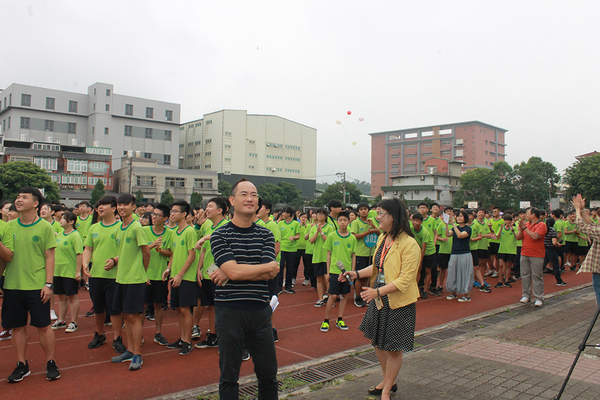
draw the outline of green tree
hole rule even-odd
[[[335,199],[343,201],[343,186],[342,182],[336,182],[336,183],[329,185],[325,190],[322,195],[315,200],[315,206],[323,206],[327,204],[331,199]],[[362,193],[354,184],[350,182],[346,182],[346,199],[347,203],[358,203],[361,201]]]
[[[380,202],[382,201],[382,195],[383,194],[379,193],[375,196],[375,198],[372,205],[376,205]]]
[[[90,203],[93,205],[101,198],[104,196],[105,192],[105,187],[101,179],[98,179],[92,192],[91,195]]]
[[[161,195],[160,199],[160,203],[165,204],[171,204],[174,202],[174,198],[169,189],[167,188]]]
[[[509,164],[503,161],[499,161],[494,164],[493,169],[496,181],[493,191],[493,205],[500,208],[502,210],[514,209],[518,208],[518,201],[515,186],[515,177],[513,168],[511,168]]]
[[[361,181],[357,179],[355,179],[351,182],[363,193],[369,193],[370,195],[371,189],[371,185],[369,182],[365,181]]]
[[[44,190],[44,195],[47,201],[60,199],[59,189],[57,184],[51,180],[51,176],[38,166],[32,163],[24,161],[18,161],[16,162],[11,162],[0,165],[0,185],[3,187],[4,197],[13,202],[21,188],[29,186]]]
[[[134,195],[136,199],[136,205],[139,205],[143,203],[144,195],[144,194],[141,189],[138,189],[135,193]]]
[[[201,194],[196,192],[193,192],[190,198],[190,206],[194,207],[196,206],[200,206],[202,203],[203,198]]]
[[[265,183],[267,184],[261,185],[257,188],[259,196],[264,199],[268,200],[274,205],[283,201],[281,197],[277,186],[270,183]]]
[[[276,185],[269,183],[263,185],[259,185],[257,189],[260,197],[269,200],[272,204],[283,203],[288,204],[296,208],[301,208],[304,204],[304,199],[301,191],[297,189],[295,185],[284,181]]]
[[[460,178],[461,192],[462,190],[464,199],[468,201],[478,201],[485,208],[492,206],[493,202],[492,196],[496,182],[496,177],[493,170],[485,168],[476,168],[465,172]]]
[[[232,185],[228,182],[224,180],[219,180],[218,185],[218,190],[221,195],[221,196],[228,197],[231,195],[231,191]]]
[[[592,200],[600,200],[600,153],[592,156],[583,157],[577,161],[565,170],[564,181],[569,187],[567,191],[568,198],[580,193],[587,201]]]
[[[560,181],[560,176],[557,172],[556,168],[552,163],[543,161],[540,157],[533,156],[526,163],[524,162],[513,167],[515,178],[515,185],[518,201],[530,201],[532,206],[540,208],[548,208],[550,197],[556,197],[557,185]]]

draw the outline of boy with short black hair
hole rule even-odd
[[[317,289],[318,299],[314,307],[320,307],[324,306],[328,296],[326,293],[327,283],[325,278],[327,274],[327,251],[324,247],[325,242],[329,234],[335,231],[332,225],[327,223],[328,215],[326,208],[317,209],[317,224],[312,227],[309,234],[309,241],[313,246],[313,258],[312,256],[313,272],[317,281]]]
[[[326,278],[329,283],[329,296],[326,307],[324,321],[321,325],[320,331],[325,332],[329,331],[329,320],[330,314],[338,296],[341,296],[338,318],[336,323],[336,327],[342,330],[348,330],[348,327],[343,320],[343,316],[347,300],[347,296],[350,292],[350,283],[345,279],[342,283],[339,279],[339,275],[343,273],[342,268],[347,271],[354,271],[356,266],[356,256],[355,252],[357,239],[347,229],[350,221],[348,212],[342,211],[337,216],[337,221],[339,226],[338,230],[329,234],[323,248],[327,250],[327,273]]]
[[[177,230],[172,233],[171,242],[172,255],[168,267],[163,274],[164,281],[170,277],[171,287],[171,306],[177,308],[180,327],[180,338],[174,342],[167,345],[168,348],[179,349],[179,355],[188,355],[192,350],[191,340],[193,321],[191,307],[197,306],[198,296],[197,269],[200,254],[195,250],[197,236],[196,232],[186,221],[191,211],[191,206],[185,201],[181,200],[174,202],[171,208],[170,218],[177,224]]]
[[[339,228],[337,223],[337,219],[338,215],[342,210],[342,204],[339,200],[335,199],[331,199],[328,204],[327,206],[329,210],[328,221],[328,223],[332,225],[336,230]]]
[[[278,225],[280,229],[281,237],[281,254],[279,275],[276,278],[280,292],[282,288],[285,293],[295,294],[295,291],[293,288],[294,270],[297,254],[297,248],[300,231],[300,223],[294,218],[295,214],[292,207],[286,207],[282,212],[283,220],[279,221]],[[283,277],[285,269],[285,288]]]
[[[79,233],[84,241],[87,236],[87,233],[92,224],[92,218],[91,214],[94,209],[88,201],[84,201],[79,204],[79,211],[80,211],[75,228]]]
[[[436,261],[436,249],[434,245],[434,236],[430,233],[428,229],[423,226],[423,216],[419,212],[412,215],[412,225],[411,229],[413,233],[414,237],[421,248],[421,261],[419,273],[420,277],[418,283],[420,287],[420,295],[423,300],[429,298],[426,291],[431,281],[432,268],[437,268]],[[437,288],[431,293],[437,295],[438,295]]]
[[[38,211],[44,200],[39,190],[32,187],[25,187],[20,190],[14,203],[21,216],[9,222],[0,249],[0,259],[6,263],[2,312],[2,324],[5,330],[12,330],[12,345],[17,357],[17,366],[8,379],[9,383],[19,382],[25,377],[30,375],[28,363],[25,357],[27,342],[26,325],[29,317],[31,325],[37,328],[41,345],[46,355],[46,380],[55,380],[61,377],[55,362],[55,336],[50,324],[50,298],[53,292],[53,279],[55,264],[56,236],[50,224],[38,216]],[[4,271],[4,263],[1,263],[0,276]]]
[[[509,274],[512,268],[512,265],[517,252],[517,241],[516,236],[518,232],[518,228],[514,227],[512,215],[504,213],[503,217],[504,225],[497,229],[495,233],[495,238],[497,238],[499,244],[497,258],[498,256],[498,268],[499,280],[495,287],[497,288],[506,287],[512,287],[509,281]]]
[[[443,223],[439,223],[436,232],[436,237],[439,247],[437,257],[437,261],[440,271],[439,278],[439,282],[442,288],[445,287],[445,283],[452,247],[453,239],[453,235],[447,236],[446,233],[446,225]],[[453,208],[449,207],[444,210],[444,213],[448,215],[449,220],[448,229],[452,230],[454,226],[454,212]],[[436,293],[441,295],[443,289],[437,288]]]
[[[376,243],[379,232],[377,221],[368,217],[369,207],[366,203],[362,203],[357,206],[359,218],[351,222],[349,230],[357,239],[356,250],[356,272],[361,270],[372,264],[372,252]],[[360,296],[362,287],[366,287],[368,278],[363,278],[358,280],[354,288],[354,304],[358,307],[364,307],[367,305]]]
[[[128,349],[120,355],[112,358],[112,362],[117,363],[130,361],[129,370],[139,370],[143,363],[141,352],[142,338],[142,326],[140,316],[144,311],[145,289],[148,279],[146,273],[150,259],[150,253],[147,238],[141,225],[138,221],[134,221],[132,216],[136,202],[135,196],[128,194],[120,194],[117,199],[117,207],[122,223],[116,233],[116,240],[119,251],[118,256],[108,260],[105,268],[113,268],[118,265],[113,306],[114,310],[122,312],[125,323]]]

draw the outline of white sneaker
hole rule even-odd
[[[535,303],[535,307],[542,307],[543,305],[543,301],[541,300],[536,300]]]
[[[491,276],[491,278],[497,278],[498,276],[498,275],[497,271],[494,271]]]
[[[520,303],[524,303],[524,304],[529,302],[531,300],[528,297],[524,296],[520,299]]]
[[[51,319],[52,320],[57,320],[57,316],[54,310],[52,310],[50,311]]]
[[[73,322],[70,322],[67,327],[65,331],[65,332],[70,333],[74,332],[78,330],[78,326],[77,323]]]
[[[303,281],[303,286],[309,286],[310,284],[310,280],[306,279]]]
[[[492,275],[494,271],[491,270],[489,271],[483,275],[486,277],[488,277]]]

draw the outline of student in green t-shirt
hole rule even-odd
[[[162,305],[166,304],[168,295],[168,282],[164,280],[162,276],[168,265],[169,260],[172,255],[171,244],[171,237],[173,232],[165,227],[165,222],[170,215],[170,211],[169,207],[163,204],[159,204],[153,207],[152,218],[152,225],[143,227],[145,233],[148,240],[150,255],[150,260],[147,271],[147,275],[150,285],[146,285],[145,296],[145,310],[152,303],[154,307],[154,313],[155,329],[154,342],[160,345],[164,346],[168,345],[168,341],[162,333],[162,328],[163,314]],[[143,313],[140,315],[143,326],[145,318]]]
[[[517,240],[518,228],[514,227],[512,215],[505,213],[503,216],[504,225],[498,228],[495,232],[495,238],[497,238],[499,244],[498,255],[498,260],[499,266],[498,270],[499,276],[499,281],[496,285],[495,288],[508,287],[512,287],[509,281],[510,273],[515,258],[517,253]]]
[[[296,261],[294,268],[295,273],[294,276],[294,280],[297,276],[297,272],[301,261],[303,262],[304,272],[304,279],[302,286],[309,286],[312,275],[307,268],[307,264],[306,249],[307,245],[306,234],[309,232],[310,226],[308,222],[308,215],[304,212],[300,212],[298,220],[300,225],[297,254]]]
[[[85,240],[88,231],[92,224],[92,214],[93,208],[88,201],[82,201],[79,206],[80,214],[77,218],[77,222],[75,228],[80,234],[83,240]]]
[[[578,244],[578,233],[577,226],[575,223],[575,219],[576,217],[575,212],[571,212],[567,215],[567,219],[563,225],[563,230],[565,237],[565,254],[569,253],[568,254],[568,263],[564,266],[569,266],[572,271],[576,270],[576,267],[579,255]]]
[[[5,330],[12,330],[12,338],[11,342],[17,358],[17,366],[8,379],[9,383],[19,382],[31,373],[25,356],[27,344],[26,325],[29,317],[30,325],[37,328],[41,346],[46,355],[46,380],[55,380],[61,377],[55,362],[55,336],[50,324],[50,305],[49,301],[54,289],[53,282],[55,263],[56,236],[50,224],[38,216],[38,211],[44,198],[38,189],[31,187],[25,187],[20,190],[14,203],[20,217],[9,222],[0,249],[0,259],[6,263],[2,312],[2,324]]]
[[[314,307],[321,307],[325,305],[325,301],[329,296],[325,294],[327,289],[325,277],[327,273],[327,252],[323,247],[328,235],[335,230],[332,225],[328,224],[327,219],[328,213],[326,208],[321,208],[317,210],[317,224],[311,228],[309,236],[309,241],[313,246],[313,255],[312,259],[313,271],[317,281],[317,289],[318,299]]]
[[[130,194],[120,194],[117,199],[117,207],[122,223],[116,234],[116,240],[119,251],[119,256],[109,259],[105,268],[113,268],[118,265],[116,278],[115,295],[113,306],[116,311],[121,311],[123,315],[127,337],[127,350],[120,355],[112,358],[112,362],[117,363],[131,360],[129,370],[139,370],[143,363],[141,352],[142,338],[142,327],[140,316],[144,311],[145,290],[148,280],[146,273],[150,259],[148,240],[141,225],[138,221],[134,221],[132,216],[136,203],[136,197]]]
[[[418,276],[420,275],[418,283],[420,290],[420,295],[422,299],[427,299],[428,296],[426,291],[431,282],[432,276],[431,272],[433,268],[437,268],[436,261],[436,249],[434,243],[434,237],[427,228],[423,227],[423,217],[421,213],[415,213],[412,217],[412,225],[411,230],[421,249],[421,263]],[[430,294],[439,295],[436,289]]]
[[[118,353],[122,353],[126,351],[122,338],[122,316],[120,312],[115,310],[113,306],[117,271],[117,267],[109,267],[112,259],[118,256],[119,250],[116,241],[116,235],[121,225],[115,216],[117,205],[115,196],[108,195],[101,198],[98,202],[98,217],[100,222],[93,224],[88,231],[88,235],[84,241],[83,264],[83,274],[89,278],[90,296],[93,306],[95,331],[93,340],[88,344],[88,349],[95,349],[106,343],[107,339],[104,330],[104,325],[107,313],[112,324],[113,334],[112,348]]]
[[[207,335],[207,339],[203,340],[195,345],[196,348],[205,348],[218,346],[218,339],[215,322],[214,298],[216,287],[215,283],[209,278],[208,269],[215,263],[210,244],[210,238],[213,232],[220,227],[227,223],[224,217],[227,213],[230,207],[228,199],[224,197],[216,197],[209,200],[205,210],[206,221],[203,225],[207,223],[210,224],[207,230],[203,230],[203,236],[198,243],[201,245],[201,249],[197,269],[197,278],[200,289],[200,296],[198,305],[194,311],[193,318],[193,323],[200,333],[199,322],[206,308],[208,312],[208,318],[209,326]]]
[[[59,299],[59,311],[58,318],[52,325],[52,329],[57,329],[66,328],[65,332],[70,333],[74,332],[78,330],[77,318],[80,306],[78,295],[79,281],[81,280],[83,245],[81,237],[74,227],[78,217],[73,212],[65,212],[60,223],[63,231],[56,236],[55,264],[54,279],[54,294],[58,295]],[[71,321],[67,327],[66,320],[66,313],[68,309],[70,311]]]
[[[436,231],[436,241],[439,245],[439,249],[437,257],[438,267],[440,271],[439,278],[439,282],[442,288],[446,286],[447,271],[451,253],[453,240],[453,235],[447,236],[446,233],[446,226],[443,222],[438,224]],[[454,226],[454,211],[452,207],[448,207],[444,211],[449,220],[448,229],[452,230]],[[441,294],[443,290],[438,288],[437,293]]]
[[[171,210],[171,218],[178,226],[177,230],[172,234],[171,247],[173,252],[168,267],[163,274],[163,279],[169,279],[171,286],[171,306],[177,309],[180,328],[180,338],[166,346],[170,348],[179,349],[179,355],[188,355],[192,350],[191,338],[193,323],[192,313],[190,307],[196,306],[198,301],[198,293],[197,270],[199,255],[195,248],[197,236],[194,230],[186,221],[192,209],[186,201],[178,200],[173,203]]]
[[[474,269],[474,283],[479,287],[484,284],[483,276],[480,269],[479,262],[479,243],[483,238],[480,224],[476,223],[477,211],[468,211],[469,219],[469,223],[466,225],[471,228],[470,249],[473,261]]]
[[[40,209],[40,217],[44,219],[50,223],[55,233],[57,234],[63,231],[63,229],[60,224],[60,219],[56,222],[53,217],[55,212],[51,203],[45,203]]]
[[[295,214],[293,207],[286,207],[282,212],[283,220],[279,221],[278,225],[280,229],[281,237],[281,251],[280,270],[276,278],[279,289],[286,293],[294,294],[295,290],[293,289],[294,271],[295,262],[297,255],[297,250],[298,240],[300,236],[300,223],[294,218]],[[284,269],[285,271],[285,283],[284,280]]]
[[[492,279],[498,277],[499,269],[498,257],[497,256],[500,244],[500,241],[493,236],[489,240],[490,270],[495,269],[490,275]],[[499,207],[494,207],[492,211],[492,217],[488,221],[488,225],[492,233],[496,233],[501,227],[505,225],[505,222],[501,216]]]
[[[327,252],[327,273],[326,278],[329,284],[329,296],[325,311],[325,318],[319,329],[323,332],[329,331],[329,320],[332,309],[338,297],[341,297],[337,320],[335,326],[342,330],[348,330],[348,327],[343,320],[347,299],[346,295],[350,293],[350,283],[345,278],[342,282],[339,278],[344,271],[355,271],[356,265],[356,237],[348,231],[349,219],[349,212],[343,211],[337,215],[338,230],[329,234],[323,247]]]
[[[368,217],[369,207],[365,202],[358,205],[358,218],[350,223],[349,231],[354,235],[357,240],[356,249],[356,271],[359,271],[371,265],[372,263],[372,252],[376,241],[369,241],[374,245],[368,246],[365,242],[365,238],[377,237],[380,233],[377,221]],[[368,278],[363,278],[358,281],[354,288],[354,304],[358,307],[365,307],[366,303],[360,296],[361,289],[368,286]]]
[[[474,225],[477,226],[481,233],[482,239],[478,241],[478,251],[479,267],[474,267],[475,277],[478,281],[479,275],[482,275],[480,290],[487,293],[491,293],[490,285],[484,281],[483,276],[491,275],[493,272],[489,262],[490,257],[489,252],[489,239],[493,234],[485,217],[487,212],[481,208],[477,210],[477,219],[474,221]]]

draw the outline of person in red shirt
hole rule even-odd
[[[543,264],[545,253],[544,238],[547,232],[547,225],[540,220],[540,211],[535,208],[531,208],[527,211],[525,220],[521,220],[517,236],[517,240],[522,240],[521,259],[522,298],[519,302],[524,303],[530,302],[532,293],[535,300],[535,306],[539,307],[543,306],[544,285],[543,278]]]

